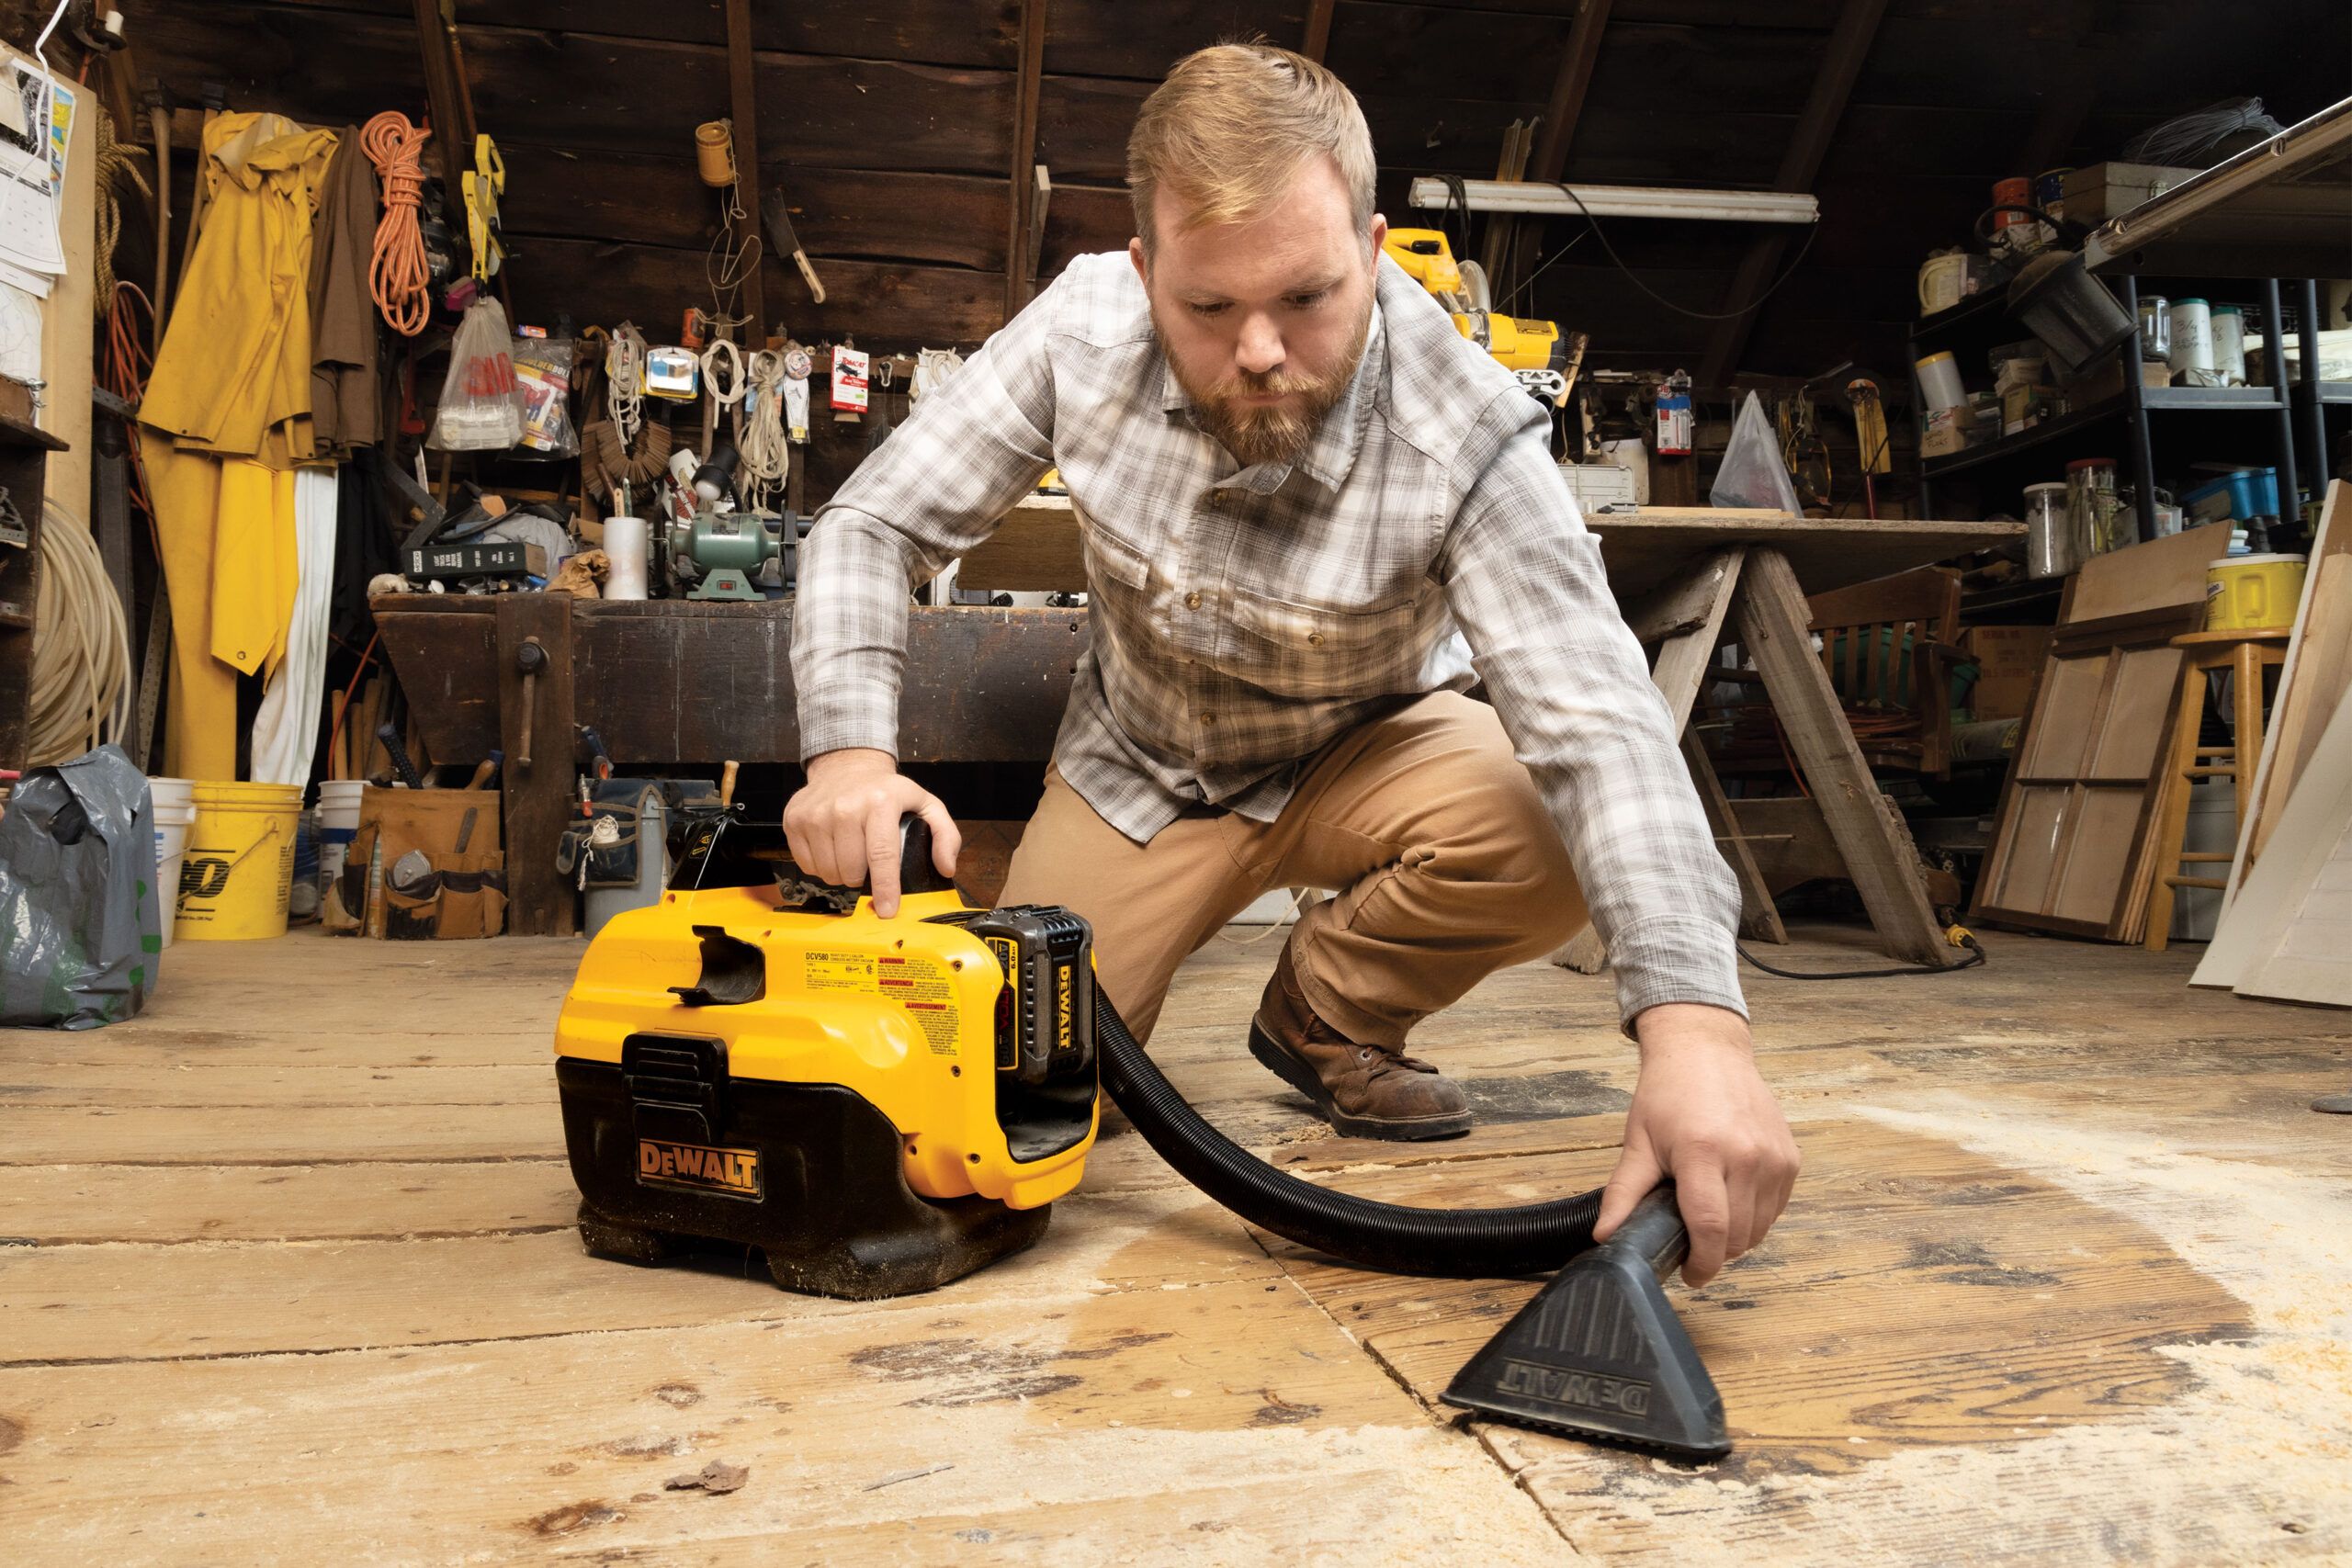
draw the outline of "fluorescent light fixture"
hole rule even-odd
[[[1471,212],[1533,214],[1785,223],[1812,223],[1819,220],[1818,200],[1811,194],[1738,190],[1712,190],[1644,186],[1469,180],[1463,182],[1464,198]],[[1409,200],[1415,208],[1442,209],[1453,205],[1446,180],[1420,175],[1410,183]]]

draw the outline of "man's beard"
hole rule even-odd
[[[1353,337],[1354,347],[1343,363],[1320,376],[1239,372],[1207,387],[1195,382],[1159,333],[1159,344],[1181,386],[1194,405],[1199,423],[1244,467],[1295,461],[1306,448],[1323,418],[1342,399],[1361,363],[1367,341],[1371,305],[1369,299]],[[1242,396],[1283,396],[1291,400],[1257,406],[1238,401]]]

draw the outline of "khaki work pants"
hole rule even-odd
[[[1549,953],[1586,923],[1585,903],[1556,827],[1489,706],[1451,693],[1431,694],[1335,741],[1314,763],[1277,821],[1265,825],[1215,809],[1187,813],[1141,846],[1104,821],[1054,770],[1011,864],[1001,901],[1063,904],[1091,923],[1100,983],[1138,1041],[1148,1041],[1177,966],[1263,891],[1306,886],[1337,894],[1303,915],[1288,942],[1306,999],[1325,1022],[1357,1043],[1397,1046],[1419,1020],[1456,1000],[1492,971]]]

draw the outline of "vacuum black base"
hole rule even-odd
[[[571,1169],[582,1197],[578,1219],[583,1245],[594,1255],[649,1266],[719,1243],[762,1249],[776,1284],[795,1292],[854,1300],[878,1299],[932,1290],[1035,1243],[1048,1228],[1050,1207],[1017,1211],[980,1196],[933,1201],[913,1191],[902,1174],[902,1144],[893,1124],[862,1096],[839,1086],[720,1079],[721,1092],[696,1108],[642,1102],[621,1066],[564,1058],[557,1068]]]

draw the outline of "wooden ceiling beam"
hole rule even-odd
[[[1310,0],[1301,51],[1306,58],[1322,64],[1327,53],[1336,0]]]
[[[1774,190],[1798,193],[1811,190],[1886,9],[1886,0],[1845,0],[1828,39],[1826,54],[1775,178]],[[1752,239],[1736,271],[1725,299],[1761,306],[1761,295],[1778,275],[1790,237],[1784,227],[1776,226]],[[1746,346],[1759,310],[1752,308],[1716,324],[1701,370],[1701,386],[1723,387]]]
[[[1536,147],[1529,165],[1529,178],[1544,183],[1559,182],[1565,170],[1568,149],[1587,97],[1602,38],[1609,21],[1614,0],[1586,0],[1576,17],[1538,132]]]
[[[1032,227],[1037,196],[1035,151],[1047,0],[1020,0],[1020,51],[1016,89],[1015,116],[1009,178],[1007,265],[1003,316],[1009,320],[1028,303],[1035,291],[1035,250],[1043,239]]]
[[[1572,26],[1544,114],[1536,129],[1535,147],[1522,175],[1542,183],[1558,183],[1565,171],[1569,146],[1580,118],[1614,0],[1584,0]],[[1511,266],[1531,225],[1521,216],[1489,215],[1490,237],[1484,253],[1490,283],[1500,299],[1505,271]]]

